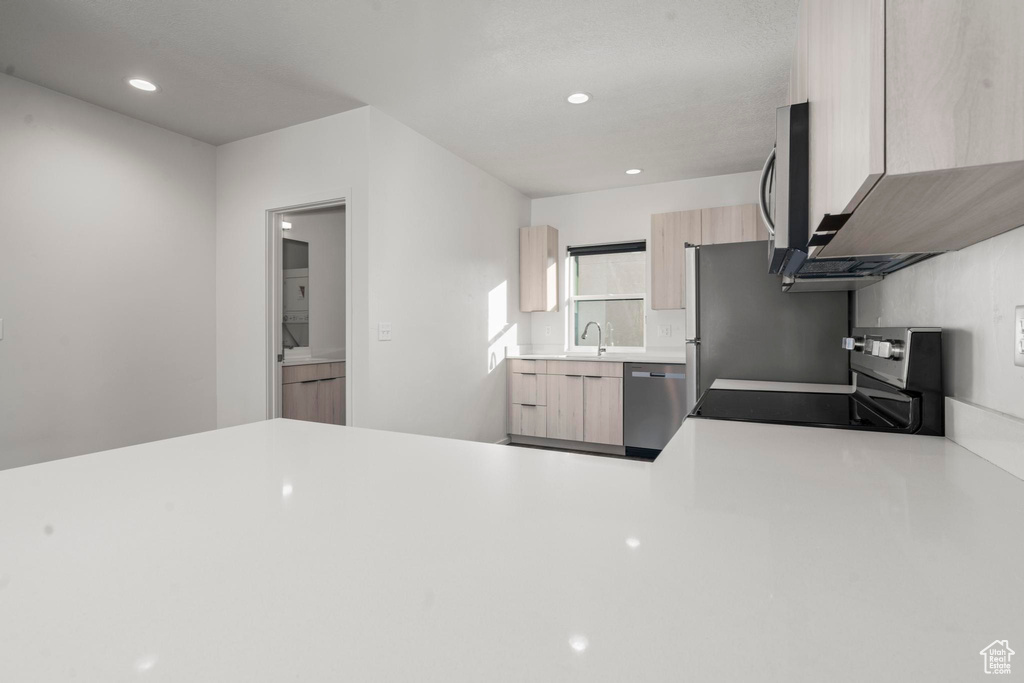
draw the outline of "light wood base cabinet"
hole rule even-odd
[[[346,413],[345,398],[345,362],[336,362],[289,366],[282,367],[282,417],[292,419],[340,425],[344,425]]]
[[[622,363],[595,361],[531,361],[513,360],[509,367],[509,406],[508,429],[510,435],[537,437],[572,442],[619,446],[623,444]]]
[[[611,377],[592,377],[588,376],[583,379],[584,402],[583,431],[583,441],[587,442],[617,445],[623,445],[623,379]]]
[[[510,433],[536,437],[547,437],[547,412],[545,406],[513,404],[510,416]]]
[[[583,376],[547,375],[547,437],[560,439],[580,441],[584,440],[583,392]]]

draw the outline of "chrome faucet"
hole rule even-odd
[[[602,332],[601,327],[597,322],[591,321],[587,323],[581,336],[581,340],[586,340],[590,326],[593,325],[597,327],[599,338],[598,336],[597,355],[600,356],[606,349],[602,345]]]

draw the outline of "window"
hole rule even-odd
[[[570,262],[570,304],[571,350],[595,349],[598,343],[598,333],[593,326],[586,339],[581,339],[587,323],[596,322],[601,326],[603,346],[610,350],[628,351],[643,350],[645,345],[646,274],[646,242],[640,242],[584,247],[570,247],[568,251]]]

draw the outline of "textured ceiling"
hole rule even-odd
[[[795,30],[797,0],[419,0],[0,0],[0,68],[13,75],[216,145],[371,103],[462,157],[534,197],[758,169],[774,138],[774,108],[784,103]],[[160,92],[148,95],[127,87],[123,79],[137,74],[160,84]],[[580,107],[567,104],[564,97],[579,89],[593,94],[593,101]],[[628,167],[644,168],[642,176],[623,175]]]

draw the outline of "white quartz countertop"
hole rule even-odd
[[[511,359],[536,360],[596,361],[623,363],[627,362],[648,363],[668,363],[685,364],[686,360],[685,355],[649,353],[606,353],[599,356],[592,354],[575,353],[573,354],[511,354],[507,357]]]
[[[941,438],[688,419],[661,456],[650,463],[283,420],[270,421],[0,472],[0,679],[7,681],[436,681],[445,683],[511,681],[964,681],[982,677],[980,650],[997,638],[1024,646],[1024,482]]]
[[[725,379],[719,378],[713,381],[710,388],[715,389],[746,391],[819,393],[840,394],[852,394],[856,392],[856,385],[837,384],[805,383]]]
[[[281,362],[282,366],[289,366],[315,364],[334,363],[345,362],[345,358],[327,358],[313,357],[311,358],[298,358],[286,359]]]

